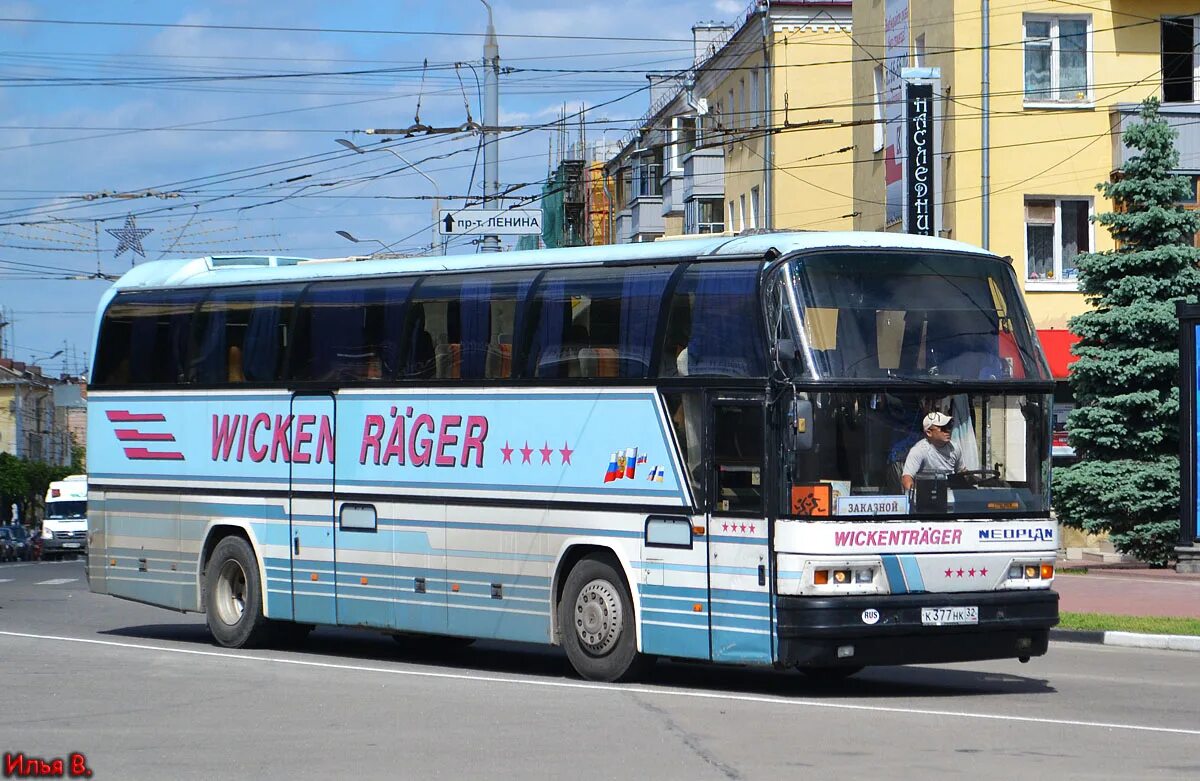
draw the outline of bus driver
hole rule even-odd
[[[963,461],[961,449],[951,441],[951,417],[937,411],[927,414],[922,422],[925,438],[919,441],[910,449],[904,464],[901,480],[904,490],[909,491],[913,488],[915,476],[919,474],[931,474],[944,476],[963,471]]]

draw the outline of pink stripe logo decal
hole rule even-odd
[[[132,460],[161,460],[180,461],[184,460],[183,454],[179,452],[171,452],[151,451],[145,448],[131,448],[125,448],[126,456]]]
[[[174,433],[166,432],[143,431],[143,426],[135,428],[113,428],[118,442],[176,442]],[[131,460],[160,461],[185,461],[184,453],[177,451],[153,450],[146,447],[129,446],[123,448],[126,456]],[[111,423],[166,423],[166,416],[160,413],[134,413],[127,410],[108,410],[105,415]]]
[[[124,410],[110,410],[106,412],[107,419],[111,422],[129,423],[132,422],[165,422],[165,415],[156,413],[141,413],[137,414]]]
[[[135,429],[116,429],[115,432],[119,441],[175,441],[174,435],[169,433],[160,433],[142,432]]]

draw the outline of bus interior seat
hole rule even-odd
[[[448,344],[438,344],[434,350],[434,360],[436,368],[436,377],[440,379],[450,378],[457,379],[461,377],[462,354],[460,343],[452,343]]]
[[[619,376],[619,361],[617,349],[605,347],[594,348],[586,347],[579,350],[579,363],[581,375],[585,377],[602,377],[606,378]]]
[[[245,382],[245,378],[243,368],[242,351],[240,347],[236,345],[231,345],[228,349],[227,374],[227,381],[231,383],[240,383]]]
[[[512,345],[501,342],[491,342],[488,347],[485,363],[485,373],[488,378],[507,378],[511,376]]]

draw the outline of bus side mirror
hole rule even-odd
[[[813,416],[812,401],[797,399],[792,401],[789,409],[787,430],[788,446],[790,451],[810,450],[813,446],[812,430]]]

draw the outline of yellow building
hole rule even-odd
[[[853,20],[858,49],[853,70],[854,95],[855,99],[854,163],[855,227],[866,230],[899,230],[894,195],[884,184],[898,172],[903,155],[889,161],[893,137],[904,129],[887,118],[896,105],[887,91],[898,69],[919,69],[900,74],[901,82],[936,77],[935,120],[935,215],[939,235],[983,246],[1012,259],[1056,374],[1064,376],[1070,338],[1063,332],[1069,318],[1087,306],[1077,289],[1073,259],[1076,253],[1113,247],[1108,231],[1089,222],[1089,217],[1113,207],[1096,189],[1127,157],[1119,134],[1137,115],[1138,103],[1151,96],[1165,100],[1162,113],[1180,131],[1181,174],[1200,175],[1200,67],[1195,48],[1200,39],[1196,0],[1092,0],[1084,4],[1031,0],[1019,3],[972,0],[855,0]]]
[[[619,142],[620,151],[605,167],[614,184],[614,242],[650,241],[665,236],[760,229],[849,230],[853,219],[853,194],[847,170],[852,154],[852,101],[850,97],[853,51],[850,1],[753,0],[734,23],[701,23],[693,26],[694,66],[685,73],[651,78],[650,107],[636,129]]]
[[[724,161],[724,212],[726,228],[735,231],[757,228],[821,230],[849,229],[852,225],[853,195],[845,167],[851,159],[852,132],[851,63],[854,53],[849,0],[822,2],[776,2],[752,4],[732,28],[729,40],[696,70],[694,93],[705,100],[709,113],[702,126],[712,131],[705,138],[721,144]]]

